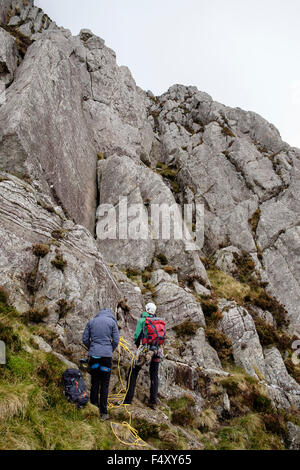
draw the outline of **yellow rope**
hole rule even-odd
[[[118,358],[118,370],[119,378],[121,386],[120,390],[114,394],[110,394],[108,398],[108,409],[115,409],[123,407],[129,416],[129,422],[125,421],[121,423],[111,422],[111,428],[113,433],[119,442],[127,446],[129,445],[141,447],[146,447],[147,445],[138,435],[138,431],[131,426],[132,418],[131,413],[128,409],[128,405],[123,403],[127,394],[130,382],[135,357],[133,353],[129,350],[129,343],[121,336],[118,348],[119,357]],[[130,371],[128,381],[128,388],[124,383],[121,374],[120,362],[121,358],[121,348],[130,355],[131,361]],[[121,426],[130,432],[133,442],[126,442],[119,437],[116,432],[114,427]],[[113,403],[117,401],[117,404]]]

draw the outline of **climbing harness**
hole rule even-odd
[[[117,409],[123,407],[128,415],[129,421],[124,421],[121,423],[111,422],[111,428],[113,433],[118,441],[127,446],[147,447],[148,446],[138,435],[138,431],[131,425],[132,421],[132,417],[127,404],[124,404],[124,401],[129,388],[130,380],[134,364],[137,358],[129,349],[129,343],[121,336],[118,348],[118,372],[120,384],[120,390],[116,393],[109,395],[108,400],[108,409]],[[123,381],[121,374],[120,362],[121,360],[121,349],[130,355],[131,360],[129,376],[128,381],[128,387]],[[128,440],[127,442],[117,434],[117,427],[122,427],[125,432],[128,432],[132,440]]]

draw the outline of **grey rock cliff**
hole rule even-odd
[[[9,300],[22,314],[31,310],[44,313],[42,321],[57,334],[63,349],[71,351],[74,362],[82,355],[81,336],[85,325],[102,307],[111,307],[116,314],[121,333],[133,350],[132,337],[137,320],[149,299],[157,302],[159,315],[167,319],[169,331],[166,357],[161,370],[161,396],[168,399],[190,393],[200,415],[208,396],[200,385],[226,375],[217,352],[209,343],[206,336],[207,326],[203,304],[208,298],[214,302],[216,294],[205,265],[234,276],[238,270],[236,256],[250,255],[257,272],[269,292],[287,308],[289,334],[300,334],[299,182],[300,151],[283,142],[277,129],[255,113],[226,107],[194,87],[175,85],[159,98],[145,92],[137,86],[127,67],[118,67],[115,54],[102,39],[85,29],[76,37],[50,20],[32,1],[27,2],[3,0],[0,6],[0,85],[5,92],[0,102],[0,286],[9,291]],[[217,298],[220,316],[213,330],[215,335],[222,333],[231,340],[235,364],[262,383],[276,407],[287,409],[292,406],[300,409],[299,385],[288,373],[283,357],[275,346],[263,349],[251,310],[234,302]],[[120,200],[126,196],[130,204],[140,204],[142,227],[150,235],[149,206],[162,203],[175,207],[174,220],[181,225],[183,204],[203,205],[205,213],[204,245],[191,241],[148,238],[144,240],[102,240],[99,234],[103,218],[102,205],[108,204],[120,211]],[[218,414],[231,411],[230,397],[221,388]],[[256,308],[257,315],[275,329],[276,321],[271,312]],[[196,329],[189,335],[178,338],[174,328],[184,323]],[[149,387],[147,374],[142,372],[142,385]],[[42,245],[44,252],[37,254],[36,245]]]

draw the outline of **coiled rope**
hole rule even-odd
[[[123,407],[128,415],[129,422],[125,421],[121,423],[111,422],[111,428],[113,433],[118,441],[127,446],[148,447],[147,443],[146,443],[139,437],[138,432],[131,424],[132,422],[132,417],[131,413],[128,408],[129,405],[123,404],[128,391],[129,386],[132,373],[135,356],[129,349],[129,343],[121,336],[118,348],[118,372],[120,384],[120,390],[116,393],[108,395],[108,409],[117,409]],[[122,350],[127,353],[128,353],[131,359],[130,371],[128,381],[128,387],[123,381],[121,374],[121,369],[120,365],[121,357],[121,352]],[[119,426],[122,426],[124,430],[128,432],[131,438],[127,442],[118,436],[116,430]]]

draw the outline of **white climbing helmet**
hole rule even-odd
[[[145,308],[147,313],[152,314],[150,315],[155,315],[157,308],[155,304],[153,303],[148,303]]]

